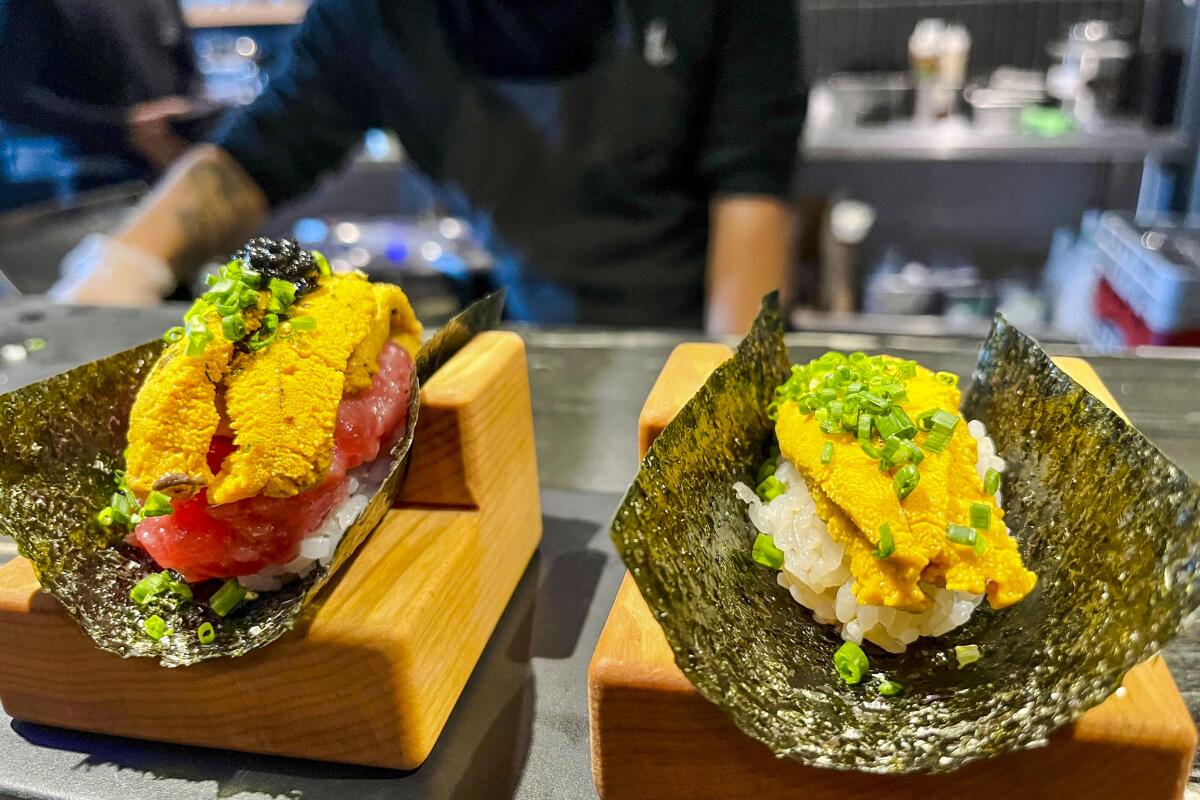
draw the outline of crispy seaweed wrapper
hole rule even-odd
[[[498,293],[469,307],[440,331],[418,352],[406,426],[378,459],[349,472],[372,497],[340,541],[330,565],[316,567],[307,576],[242,604],[226,618],[219,617],[203,602],[186,603],[173,610],[157,606],[154,610],[174,632],[155,642],[141,627],[148,612],[129,597],[132,586],[158,568],[145,552],[124,542],[125,531],[101,527],[94,518],[114,489],[114,472],[122,467],[130,410],[138,389],[164,345],[154,341],[0,396],[0,532],[15,538],[19,553],[31,562],[43,589],[55,596],[102,649],[119,655],[158,657],[164,666],[181,666],[220,656],[238,656],[268,644],[289,630],[306,607],[381,520],[397,497],[408,463],[419,407],[419,386],[476,334],[499,324],[504,296]],[[206,621],[215,627],[216,641],[202,646],[195,632]],[[198,601],[206,587],[211,590],[216,583],[197,586]]]
[[[1200,488],[1137,431],[1055,366],[1035,342],[998,317],[980,355],[963,413],[983,421],[1009,467],[1003,482],[1007,518],[1027,565],[1041,578],[1032,596],[1000,612],[981,606],[965,626],[935,640],[920,639],[899,656],[868,646],[872,669],[904,685],[904,695],[883,699],[870,681],[852,687],[839,680],[831,656],[843,642],[833,627],[817,623],[751,555],[755,532],[732,488],[736,480],[752,484],[773,432],[765,410],[773,389],[789,372],[776,302],[769,297],[758,321],[733,358],[721,366],[652,445],[614,520],[612,539],[671,644],[677,664],[704,697],[724,710],[742,730],[783,756],[816,766],[884,773],[952,770],[970,761],[1043,744],[1048,735],[1111,695],[1129,669],[1162,649],[1200,602],[1194,573],[1200,545]],[[959,670],[954,646],[978,644],[984,658]]]

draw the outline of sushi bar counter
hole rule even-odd
[[[626,570],[609,539],[608,524],[637,468],[639,411],[673,347],[696,336],[679,333],[518,329],[527,351],[543,518],[542,540],[427,761],[417,770],[403,772],[146,742],[75,732],[10,720],[0,712],[0,798],[180,798],[184,800],[279,798],[594,798],[588,723],[588,665]],[[180,307],[140,311],[66,308],[31,300],[0,306],[0,392],[9,391],[71,367],[157,337],[180,317]],[[1153,350],[1138,358],[1089,357],[1090,362],[1135,425],[1191,475],[1200,476],[1200,352]],[[794,333],[785,339],[793,361],[807,361],[827,350],[881,350],[966,377],[974,364],[979,341],[886,334]],[[1200,719],[1200,632],[1198,628],[1174,641],[1164,653],[1194,719]],[[12,544],[0,539],[0,564],[13,556]],[[1054,355],[1082,355],[1068,345],[1051,345]],[[172,698],[146,696],[145,703],[170,705]],[[1200,770],[1193,770],[1193,781],[1200,788]]]

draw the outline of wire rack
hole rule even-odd
[[[840,71],[907,70],[907,40],[917,21],[930,16],[965,25],[972,36],[969,70],[973,74],[986,73],[999,66],[1043,69],[1051,63],[1045,45],[1063,37],[1070,25],[1078,21],[1096,19],[1114,22],[1122,38],[1137,41],[1148,0],[936,0],[803,0],[802,11],[808,76],[815,80]]]

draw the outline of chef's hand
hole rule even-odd
[[[176,134],[171,127],[171,120],[188,112],[192,107],[190,102],[180,97],[167,97],[134,106],[128,115],[128,136],[130,144],[135,150],[160,171],[164,170],[181,155],[188,146],[187,142]]]
[[[60,269],[62,278],[49,290],[50,297],[57,302],[90,305],[139,306],[154,306],[174,290],[177,280],[169,265],[155,255],[102,234],[94,234],[87,237],[64,258]]]

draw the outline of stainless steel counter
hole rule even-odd
[[[808,127],[803,142],[804,158],[811,160],[891,160],[950,161],[967,160],[1114,163],[1141,163],[1148,155],[1171,161],[1185,158],[1188,151],[1187,137],[1176,131],[1151,131],[1132,125],[1094,131],[1079,130],[1060,137],[1040,137],[1020,132],[989,132],[967,126],[923,128],[906,123],[879,127]]]
[[[643,401],[670,349],[695,336],[685,334],[521,330],[528,347],[545,525],[544,541],[507,610],[429,762],[412,773],[394,773],[124,740],[15,723],[0,714],[0,794],[23,798],[238,798],[474,798],[478,797],[593,798],[587,742],[586,667],[624,570],[607,540],[606,523],[636,468],[636,419]],[[179,309],[136,312],[58,308],[32,302],[0,309],[0,346],[40,336],[47,346],[18,363],[0,363],[0,392],[152,337],[171,324]],[[1150,353],[1163,357],[1094,359],[1094,364],[1133,421],[1185,469],[1200,476],[1200,358]],[[880,349],[920,359],[932,367],[968,374],[973,362],[977,340],[900,335],[803,333],[788,336],[794,358],[809,358],[827,349]],[[1195,717],[1200,718],[1200,635],[1193,633],[1171,644],[1166,655]],[[1077,354],[1073,348],[1054,347],[1055,352]]]

